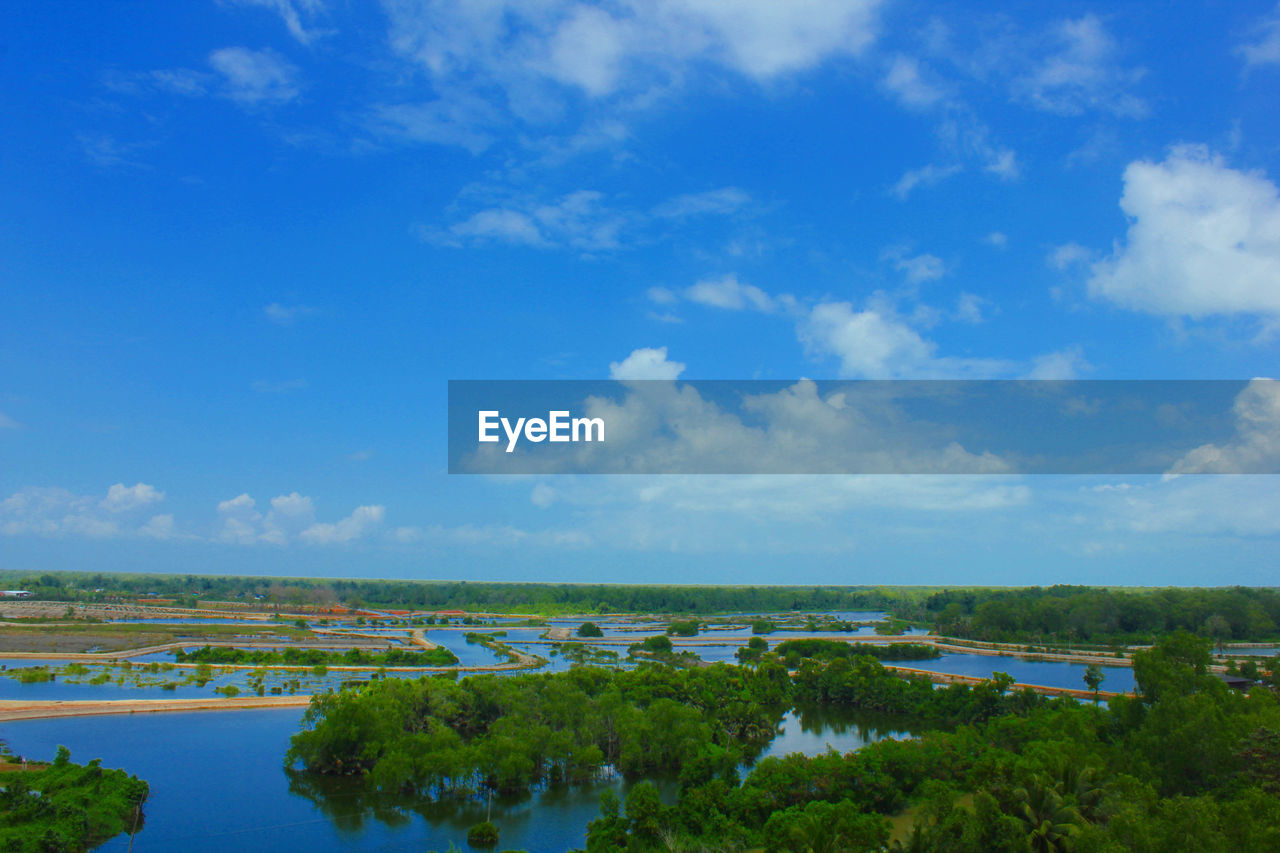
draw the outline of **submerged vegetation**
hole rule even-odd
[[[1010,690],[1012,679],[999,673],[986,683],[935,688],[928,681],[896,677],[868,654],[826,654],[823,646],[812,646],[793,677],[776,653],[764,652],[750,668],[719,665],[687,670],[647,664],[629,672],[580,667],[559,674],[380,682],[356,690],[316,697],[288,753],[291,774],[349,774],[369,790],[440,798],[588,780],[615,771],[636,778],[679,775],[680,791],[674,804],[666,806],[649,783],[634,785],[624,802],[608,791],[588,832],[588,851],[694,849],[799,851],[1077,851],[1235,850],[1244,853],[1276,850],[1280,830],[1280,704],[1267,686],[1242,695],[1210,672],[1210,643],[1187,634],[1174,634],[1133,658],[1139,696],[1115,698],[1108,707]],[[851,753],[761,759],[743,779],[741,770],[773,735],[784,711],[794,705],[889,712],[924,734],[911,740],[884,740]]]
[[[431,667],[456,665],[460,660],[446,647],[416,650],[393,648],[382,651],[369,651],[356,648],[340,651],[315,649],[287,648],[279,650],[205,646],[192,651],[178,650],[174,659],[179,662],[250,665],[260,666],[279,665],[305,667],[324,666],[348,666]]]

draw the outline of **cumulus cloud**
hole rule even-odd
[[[302,531],[298,538],[305,543],[322,545],[348,543],[365,535],[382,522],[385,516],[385,507],[378,505],[359,506],[347,517],[335,523],[320,523],[311,525]]]
[[[80,495],[58,487],[29,487],[22,489],[0,502],[0,535],[77,536],[91,538],[127,537],[140,535],[166,539],[176,534],[172,522],[150,520],[144,523],[137,519],[137,510],[163,500],[164,493],[147,484],[139,483],[132,487],[116,484],[110,487],[105,496]],[[162,538],[158,534],[167,529]]]
[[[735,274],[730,273],[720,278],[699,281],[684,291],[685,298],[692,302],[728,310],[741,310],[750,309],[765,312],[775,311],[775,302],[771,297],[758,287],[740,282]]]
[[[297,96],[299,92],[296,80],[297,68],[269,49],[257,50],[237,46],[214,50],[209,57],[209,63],[224,79],[226,96],[247,105],[287,102]]]
[[[177,537],[177,531],[173,514],[163,514],[151,517],[138,531],[140,535],[157,540],[168,540]]]
[[[874,300],[863,308],[856,308],[850,302],[826,302],[816,305],[798,327],[799,338],[813,357],[836,357],[840,364],[839,372],[842,377],[875,378],[984,378],[1010,374],[1017,369],[1014,363],[1002,360],[939,356],[936,343],[926,339],[880,300]]]
[[[295,542],[318,545],[347,543],[366,535],[381,523],[385,515],[385,507],[378,505],[357,507],[350,515],[336,522],[316,522],[314,504],[310,497],[293,492],[270,499],[267,513],[258,512],[256,501],[246,493],[219,503],[217,507],[222,523],[218,538],[225,542],[244,545],[263,544],[282,546]]]
[[[1176,146],[1162,162],[1137,161],[1126,167],[1120,206],[1130,221],[1126,239],[1107,257],[1094,264],[1088,286],[1091,295],[1131,309],[1169,316],[1254,315],[1280,317],[1280,201],[1276,186],[1261,173],[1235,170],[1203,146]]]
[[[686,364],[669,360],[667,346],[657,348],[638,348],[621,361],[610,363],[610,378],[616,380],[674,380],[686,369]]]
[[[1280,382],[1269,379],[1258,379],[1250,382],[1237,396],[1234,402],[1235,434],[1230,440],[1222,444],[1208,443],[1195,448],[1171,467],[1169,474],[1272,474],[1280,471]]]
[[[138,483],[131,487],[126,487],[120,482],[109,487],[106,497],[100,503],[101,507],[111,512],[126,512],[164,499],[164,493],[147,484]]]

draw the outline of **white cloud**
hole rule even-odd
[[[1211,443],[1197,447],[1171,467],[1170,474],[1270,474],[1280,471],[1280,382],[1268,379],[1252,380],[1237,396],[1233,405],[1236,433],[1231,440],[1220,445]]]
[[[731,310],[741,310],[750,309],[767,313],[775,310],[776,306],[774,300],[758,287],[740,282],[735,274],[730,273],[720,278],[699,281],[684,291],[684,296],[687,300],[712,307]]]
[[[23,425],[2,411],[0,412],[0,429],[18,429]]]
[[[1041,355],[1034,358],[1031,367],[1025,374],[1025,378],[1036,380],[1070,380],[1089,370],[1091,366],[1085,358],[1081,349],[1077,345],[1062,350]]]
[[[1280,64],[1280,3],[1271,12],[1260,20],[1255,27],[1256,40],[1240,45],[1237,50],[1243,57],[1247,67],[1272,64]]]
[[[299,304],[293,305],[286,305],[279,303],[272,303],[265,306],[263,310],[268,320],[282,326],[290,326],[303,317],[317,313],[317,309],[311,306]]]
[[[902,274],[908,283],[913,285],[942,278],[947,269],[941,259],[931,254],[908,255],[904,246],[893,246],[882,251],[881,259],[891,261],[895,269]]]
[[[840,375],[848,377],[889,378],[914,375],[933,361],[936,345],[926,341],[914,330],[901,321],[874,309],[856,310],[849,302],[830,302],[817,305],[799,328],[800,339],[813,356],[834,356],[840,360]]]
[[[957,298],[957,302],[954,317],[958,321],[973,324],[977,324],[983,322],[983,307],[986,302],[982,297],[966,292],[961,292]]]
[[[946,93],[940,86],[925,79],[920,70],[919,62],[913,58],[899,54],[894,57],[882,82],[884,88],[888,91],[905,106],[912,109],[924,109],[934,106],[944,99]]]
[[[1098,18],[1090,13],[1078,19],[1060,21],[1052,27],[1044,43],[1027,47],[1036,57],[1027,73],[1013,80],[1014,95],[1037,109],[1064,115],[1079,115],[1088,110],[1101,110],[1128,117],[1141,117],[1148,111],[1145,102],[1128,91],[1145,73],[1143,69],[1122,67],[1119,62],[1117,45]]]
[[[1008,243],[1008,239],[1007,235],[999,231],[994,231],[983,238],[983,242],[998,249],[1003,249],[1007,247]]]
[[[238,516],[254,510],[256,503],[247,493],[243,493],[237,497],[220,502],[217,506],[218,512],[225,515]]]
[[[1091,295],[1131,309],[1165,315],[1201,318],[1213,315],[1251,314],[1280,317],[1280,201],[1276,186],[1261,173],[1234,170],[1202,146],[1176,146],[1163,162],[1136,161],[1124,171],[1124,191],[1119,205],[1131,221],[1125,242],[1117,244],[1111,255],[1094,264],[1088,288]]]
[[[679,195],[655,207],[652,211],[652,215],[658,218],[681,219],[704,214],[727,215],[732,214],[747,206],[751,200],[750,194],[735,187],[727,187],[705,192]]]
[[[552,84],[572,88],[593,99],[674,87],[708,68],[726,69],[760,81],[813,68],[828,59],[859,54],[873,41],[879,0],[793,0],[787,3],[757,0],[729,4],[704,0],[663,0],[592,6],[572,0],[476,3],[463,0],[384,0],[394,51],[421,64],[436,82],[468,78],[504,89],[509,100],[552,97],[538,90]]]
[[[138,483],[131,487],[126,487],[120,482],[109,487],[106,497],[100,503],[101,507],[111,512],[126,512],[164,499],[164,493],[147,484]]]
[[[737,188],[727,187],[710,191],[676,196],[645,210],[614,204],[600,191],[581,189],[546,202],[532,197],[493,198],[500,194],[484,188],[472,188],[468,194],[479,197],[483,206],[443,228],[421,227],[418,232],[427,241],[455,247],[502,243],[547,249],[568,248],[586,252],[619,250],[672,232],[684,220],[697,216],[727,216],[739,211],[750,202],[750,196]]]
[[[602,251],[622,248],[623,235],[637,223],[632,214],[614,209],[605,204],[603,194],[596,191],[581,190],[562,196],[552,203],[537,203],[529,200],[483,209],[441,231],[423,230],[425,239],[446,245],[482,245],[497,242],[541,248],[567,247],[584,251]]]
[[[938,166],[930,164],[920,168],[905,172],[895,185],[890,190],[890,194],[904,202],[917,187],[928,187],[933,186],[957,174],[963,170],[960,165]]]
[[[1161,481],[1137,483],[1122,491],[1092,493],[1083,500],[1088,510],[1079,514],[1080,522],[1098,530],[1115,531],[1130,536],[1135,533],[1165,536],[1232,536],[1255,537],[1280,535],[1280,489],[1276,488],[1274,475],[1227,475],[1165,478]]]
[[[364,536],[383,521],[385,514],[385,507],[378,505],[357,507],[349,516],[335,523],[324,523],[314,524],[302,531],[299,537],[301,541],[310,544],[345,544]]]
[[[1095,253],[1085,247],[1073,242],[1054,247],[1048,254],[1046,261],[1048,265],[1060,271],[1066,270],[1074,266],[1085,263],[1093,259]]]
[[[462,245],[462,241],[479,243],[498,242],[539,247],[552,245],[543,237],[539,228],[530,215],[514,210],[496,208],[479,211],[467,219],[450,226],[447,233],[452,240],[442,241],[454,245]]]
[[[685,364],[668,360],[667,346],[658,348],[638,348],[620,362],[611,362],[610,367],[610,378],[616,380],[674,380],[686,369]]]
[[[332,31],[310,26],[305,22],[321,15],[326,11],[323,0],[230,0],[237,5],[262,7],[273,11],[280,16],[288,31],[297,41],[305,45],[309,44],[317,38],[327,34]]]
[[[267,49],[255,51],[244,47],[228,47],[211,52],[208,63],[225,78],[227,96],[244,104],[282,103],[293,99],[299,92],[296,81],[297,69],[273,51]]]
[[[130,488],[118,483],[111,487],[105,496],[77,495],[65,489],[53,487],[26,487],[0,502],[0,535],[76,536],[90,538],[105,538],[144,535],[154,537],[165,522],[152,520],[142,524],[130,520],[130,512],[162,500],[165,494],[151,486],[140,483]]]
[[[555,489],[544,483],[538,483],[531,492],[530,499],[531,503],[540,508],[545,509],[551,506],[557,500],[557,493]]]
[[[656,286],[648,289],[646,293],[649,300],[659,305],[671,305],[676,304],[679,300],[679,296],[669,288]]]
[[[159,540],[168,540],[177,537],[177,531],[173,514],[164,514],[151,517],[138,531],[140,535]]]
[[[142,164],[134,157],[141,150],[150,146],[149,144],[123,142],[110,135],[101,134],[97,135],[79,134],[77,139],[85,156],[96,165],[106,168],[126,167],[137,167]]]
[[[500,114],[485,100],[465,92],[448,91],[445,96],[432,101],[416,103],[382,104],[373,108],[366,122],[368,128],[379,135],[414,142],[422,142],[461,147],[477,155],[494,142],[496,128],[501,122]]]
[[[316,523],[313,500],[296,492],[272,498],[268,512],[264,515],[256,509],[256,501],[246,493],[220,503],[217,508],[223,522],[218,538],[225,542],[244,545],[261,544],[284,546],[296,541],[317,545],[346,543],[364,536],[382,522],[386,510],[381,506],[359,506],[347,517],[333,523]]]

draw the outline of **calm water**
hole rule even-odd
[[[274,851],[282,849],[315,851],[444,851],[451,840],[464,849],[466,829],[486,816],[484,802],[438,804],[369,797],[341,780],[315,788],[291,783],[281,766],[290,735],[298,729],[301,709],[163,714],[26,721],[2,724],[0,733],[15,751],[30,758],[51,759],[60,743],[69,747],[76,762],[102,757],[105,767],[122,767],[151,783],[152,794],[145,808],[146,824],[134,842],[134,851]],[[499,849],[515,848],[537,853],[557,853],[584,844],[586,823],[598,814],[600,792],[608,788],[623,796],[630,785],[616,778],[591,785],[559,788],[522,797],[494,800],[492,816],[502,831]],[[884,718],[794,710],[783,717],[781,733],[764,754],[846,752],[883,738],[908,736],[906,731]],[[128,837],[118,838],[100,849],[120,852],[128,848]],[[669,802],[674,796],[673,785],[660,786]]]
[[[908,668],[988,678],[996,671],[1008,673],[1018,682],[1063,688],[1086,689],[1083,679],[1087,664],[1056,661],[1032,661],[1013,657],[966,654],[944,654],[933,660],[891,662]],[[1132,691],[1135,686],[1132,668],[1117,666],[1103,666],[1104,680],[1100,689],[1107,691]]]

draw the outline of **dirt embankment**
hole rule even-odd
[[[179,699],[157,700],[80,700],[64,701],[48,700],[42,701],[0,700],[0,721],[78,716],[207,710],[229,710],[306,707],[310,701],[310,695],[287,696]]]

